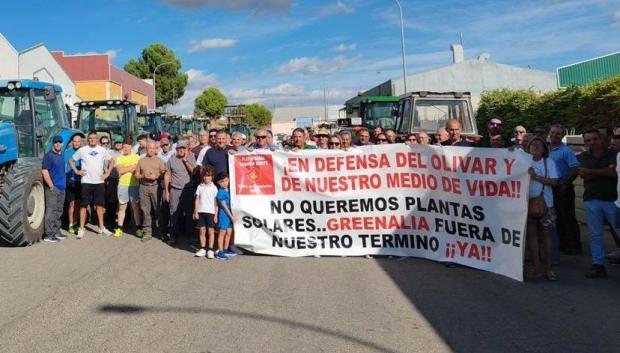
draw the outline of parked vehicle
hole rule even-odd
[[[463,135],[477,135],[478,132],[471,102],[471,94],[468,92],[422,92],[410,92],[401,96],[398,105],[395,124],[397,133],[404,135],[414,132],[425,132],[429,134],[434,134],[438,128],[444,127],[448,120],[456,119],[461,122]]]
[[[78,131],[70,129],[67,112],[62,96],[62,89],[58,85],[32,80],[0,80],[0,238],[9,244],[18,246],[34,244],[42,238],[44,231],[45,202],[44,185],[41,172],[41,165],[44,154],[52,148],[52,138],[58,134],[64,140],[63,152],[75,134],[83,135]]]
[[[399,101],[399,97],[391,96],[361,96],[359,102],[359,106],[354,106],[349,104],[345,107],[347,114],[346,118],[338,119],[338,126],[342,128],[345,127],[366,127],[370,129],[379,126],[385,129],[395,127],[396,118],[393,113],[398,105]]]
[[[86,133],[89,131],[94,131],[100,135],[108,135],[111,140],[119,135],[132,137],[136,142],[138,136],[145,133],[154,138],[159,138],[163,128],[163,123],[161,119],[161,115],[157,115],[154,111],[149,114],[145,107],[141,109],[140,117],[138,116],[137,103],[126,100],[98,100],[96,101],[84,101],[75,104],[78,108],[77,128]]]

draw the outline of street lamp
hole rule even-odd
[[[156,75],[156,71],[157,71],[159,67],[169,64],[172,64],[176,62],[174,61],[169,61],[160,64],[156,66],[153,72],[153,78],[154,96],[154,102],[155,110],[157,107],[157,98],[156,93],[157,95],[156,88],[156,79],[155,81]]]
[[[404,38],[404,28],[403,15],[402,8],[401,4],[399,0],[395,0],[399,8],[400,15],[401,33],[401,41],[402,61],[403,79],[404,91],[405,95],[407,92],[406,75],[406,62]]]

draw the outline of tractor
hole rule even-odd
[[[74,135],[82,135],[79,131],[70,129],[66,107],[63,100],[61,87],[57,85],[33,80],[0,80],[0,239],[6,243],[15,246],[32,245],[42,238],[44,231],[45,198],[41,167],[43,155],[52,148],[52,138],[57,135],[61,136],[64,142],[63,151],[66,149]]]
[[[461,123],[463,135],[477,135],[477,128],[471,101],[471,94],[468,92],[431,92],[421,91],[419,92],[410,92],[400,96],[400,100],[398,104],[398,110],[394,112],[396,119],[396,130],[398,134],[406,135],[410,133],[425,132],[430,135],[434,135],[439,127],[444,127],[448,120],[456,119]]]
[[[78,108],[77,128],[85,132],[94,131],[100,136],[107,135],[112,141],[116,136],[131,137],[135,142],[141,134],[148,134],[153,138],[158,139],[163,129],[163,122],[160,114],[149,113],[144,106],[140,108],[140,115],[138,115],[137,103],[127,100],[98,100],[96,101],[84,101],[75,104]]]
[[[396,120],[393,114],[399,102],[399,97],[393,96],[361,96],[357,105],[346,103],[347,118],[338,119],[338,126],[343,128],[364,127],[371,129],[376,127],[380,127],[384,129],[394,129]]]

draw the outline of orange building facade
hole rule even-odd
[[[75,83],[76,87],[76,95],[83,100],[106,100],[110,99],[114,100],[127,98],[151,109],[155,109],[155,92],[151,80],[143,80],[132,75],[110,64],[109,54],[66,55],[62,52],[52,52],[54,57]]]

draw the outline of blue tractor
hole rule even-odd
[[[0,239],[9,244],[16,246],[32,245],[43,237],[45,208],[44,185],[41,172],[41,163],[43,155],[52,148],[52,138],[56,135],[62,136],[64,141],[63,152],[75,134],[83,135],[78,131],[70,129],[67,112],[62,96],[62,89],[58,85],[31,80],[0,80]]]

